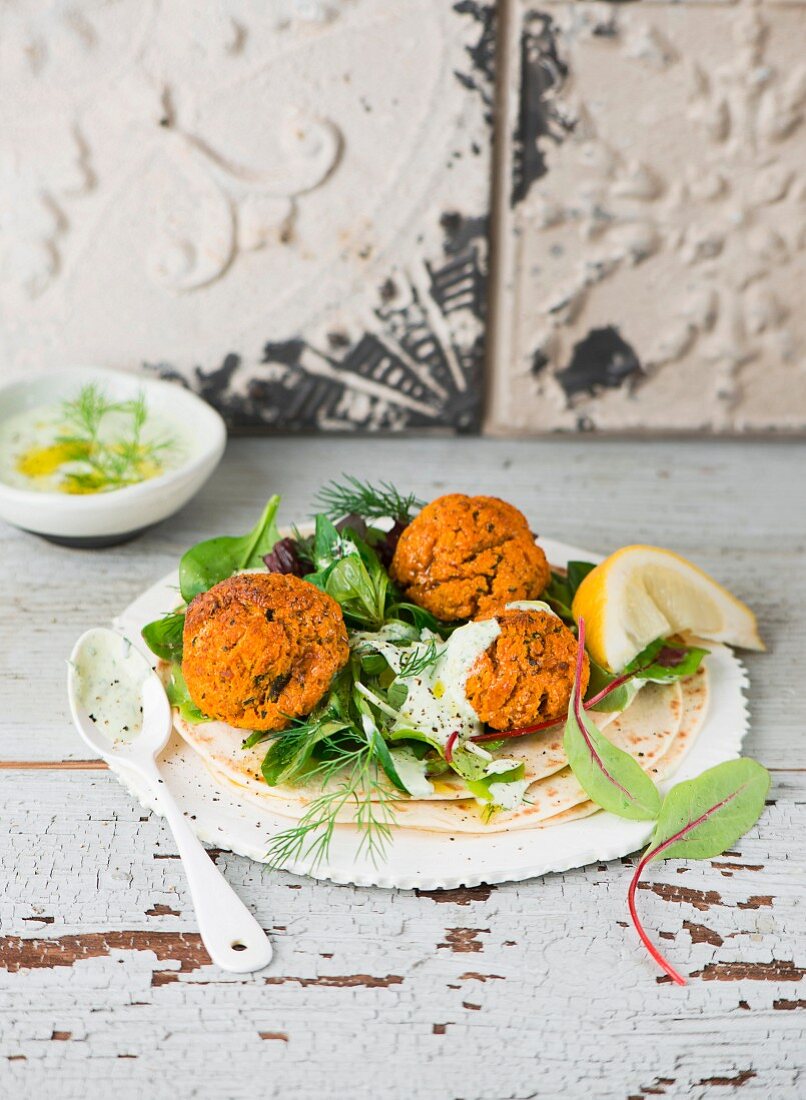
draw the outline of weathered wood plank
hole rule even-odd
[[[87,753],[71,728],[66,706],[64,659],[78,634],[87,626],[107,622],[140,591],[170,569],[188,544],[206,535],[248,528],[263,498],[274,491],[283,493],[287,520],[304,518],[322,481],[342,471],[392,480],[429,498],[450,489],[498,494],[519,503],[539,532],[606,552],[628,542],[644,541],[670,546],[693,558],[757,608],[771,654],[749,657],[753,730],[748,749],[772,767],[806,766],[806,743],[800,735],[805,712],[799,670],[806,645],[806,587],[802,567],[806,530],[806,445],[797,443],[739,443],[575,441],[297,439],[235,440],[207,491],[175,518],[127,546],[101,552],[67,551],[6,527],[0,529],[0,558],[6,583],[0,596],[0,757],[6,760],[82,759]]]
[[[145,1094],[208,1097],[412,1096],[426,1100],[585,1096],[616,1100],[631,1096],[717,1097],[741,1086],[743,1097],[797,1097],[803,1082],[806,973],[802,847],[798,839],[806,827],[806,774],[779,774],[760,825],[731,852],[702,864],[673,862],[653,868],[640,895],[641,914],[673,961],[693,978],[682,991],[664,983],[625,922],[629,859],[515,885],[423,893],[335,887],[276,873],[224,852],[212,855],[276,941],[276,960],[265,973],[245,977],[225,975],[209,964],[197,937],[185,884],[170,836],[159,820],[134,806],[110,774],[81,771],[6,771],[0,777],[5,828],[0,833],[0,862],[6,878],[0,904],[0,1093],[10,1097],[138,1097]]]

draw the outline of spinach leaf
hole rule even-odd
[[[578,561],[568,561],[565,575],[552,570],[549,584],[540,597],[567,623],[574,624],[574,619],[571,609],[574,597],[579,586],[587,575],[596,567],[593,563]]]
[[[340,534],[326,517],[317,515],[314,554],[317,571],[305,578],[337,601],[351,625],[378,631],[386,619],[386,608],[389,579],[375,552],[349,528]]]
[[[189,693],[180,665],[175,661],[171,668],[171,677],[165,690],[172,707],[176,707],[184,720],[194,724],[211,720],[198,707],[193,701]]]
[[[161,618],[146,625],[142,630],[142,636],[149,648],[155,655],[164,660],[181,662],[183,651],[183,632],[186,613],[182,610],[168,613]]]
[[[584,619],[580,619],[577,661],[572,696],[565,728],[564,749],[573,773],[589,798],[605,809],[622,817],[635,820],[650,820],[656,818],[660,808],[660,796],[653,782],[633,757],[611,743],[586,715],[581,703],[581,677],[583,665],[585,630]]]
[[[185,553],[180,562],[180,588],[183,599],[187,602],[240,570],[259,567],[263,564],[263,557],[270,552],[279,538],[276,516],[280,501],[279,496],[273,496],[267,503],[258,522],[252,530],[243,536],[220,536],[200,542]]]
[[[685,985],[685,980],[658,951],[650,940],[638,917],[635,902],[636,891],[641,874],[648,864],[658,858],[679,858],[708,859],[720,854],[730,847],[756,823],[762,813],[771,778],[765,768],[752,759],[742,758],[723,763],[707,770],[694,779],[677,784],[667,795],[662,807],[648,848],[636,867],[628,891],[628,902],[631,918],[640,938],[653,958],[676,984]]]

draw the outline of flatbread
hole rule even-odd
[[[334,777],[324,788],[318,779],[298,785],[278,785],[270,787],[264,782],[260,769],[267,747],[265,743],[246,750],[241,748],[245,732],[222,722],[189,723],[175,711],[173,724],[182,737],[215,773],[225,776],[242,788],[264,797],[284,801],[300,800],[304,804],[325,792],[338,789],[339,779]],[[663,753],[679,727],[682,704],[681,690],[678,683],[666,685],[647,684],[638,694],[623,714],[610,713],[595,714],[596,723],[617,746],[649,761]],[[524,764],[524,779],[535,781],[560,773],[568,764],[563,748],[563,725],[558,725],[534,735],[510,740],[495,754]],[[434,791],[429,795],[418,797],[417,801],[446,801],[468,799],[467,789],[458,774],[450,773],[433,779]]]
[[[512,811],[500,812],[488,821],[485,810],[474,799],[402,800],[393,802],[396,827],[444,833],[475,833],[488,834],[557,825],[591,815],[599,809],[588,798],[567,766],[555,773],[536,780],[527,791],[529,802]],[[635,703],[609,726],[608,736],[614,743],[617,736],[655,781],[664,779],[676,770],[704,721],[708,702],[708,674],[706,666],[702,666],[693,677],[672,686],[680,689],[669,702],[669,709],[678,713],[671,726],[653,722],[653,716],[668,714],[664,707],[658,708],[658,696],[668,698],[668,692],[646,692],[643,708],[646,729],[637,729],[630,715]],[[205,760],[216,783],[238,792],[238,796],[263,805],[266,810],[298,821],[322,790],[293,788],[294,798],[276,794],[276,789],[240,784]],[[346,805],[337,816],[338,823],[354,824],[354,810]],[[670,685],[648,685],[665,688]],[[656,725],[657,732],[648,733]]]

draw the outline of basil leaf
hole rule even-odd
[[[577,660],[573,689],[564,733],[564,749],[573,773],[589,798],[606,810],[622,817],[634,820],[650,820],[656,818],[660,808],[660,796],[653,782],[630,755],[611,743],[587,716],[582,706],[580,684],[583,665],[585,629],[582,618],[579,623],[579,634]]]
[[[194,724],[211,720],[203,713],[193,701],[189,693],[180,665],[174,661],[172,665],[170,679],[165,691],[172,707],[176,707],[184,720]]]
[[[271,551],[280,537],[276,522],[276,516],[280,501],[279,496],[273,496],[267,503],[258,522],[252,530],[243,536],[220,536],[200,542],[185,553],[180,562],[180,588],[183,599],[187,602],[240,570],[259,567],[263,564],[263,557]]]
[[[770,783],[769,772],[761,765],[748,757],[723,763],[707,770],[694,779],[677,784],[666,796],[649,846],[651,857],[707,859],[720,854],[730,847],[754,825],[762,813]]]
[[[148,647],[155,655],[164,660],[181,662],[183,651],[183,632],[186,613],[182,610],[169,613],[161,618],[146,625],[142,630],[141,634]]]

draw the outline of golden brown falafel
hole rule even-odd
[[[516,729],[551,719],[562,720],[566,714],[572,690],[578,640],[557,616],[543,610],[509,609],[495,616],[500,626],[500,634],[475,664],[465,686],[467,698],[481,720],[496,730]],[[586,690],[589,677],[589,661],[586,653],[583,667],[582,692]]]
[[[517,508],[497,498],[449,493],[428,504],[401,534],[390,568],[391,577],[402,589],[406,597],[444,621],[470,619],[501,608],[508,602],[537,597],[550,580],[550,571],[544,552],[535,543],[526,519]]]
[[[251,573],[233,576],[196,597],[188,607],[184,626],[182,671],[191,697],[204,714],[242,729],[277,730],[289,725],[289,718],[307,715],[326,693],[334,676],[350,659],[347,632],[339,604],[308,582],[292,575]]]

